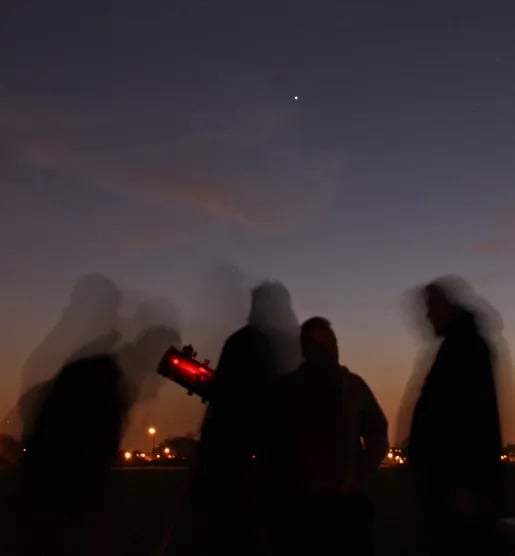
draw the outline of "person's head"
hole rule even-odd
[[[426,310],[426,316],[431,325],[436,336],[441,337],[446,336],[451,327],[455,323],[457,318],[463,309],[452,299],[452,295],[443,285],[436,281],[426,285],[423,289],[423,298]]]
[[[308,362],[323,364],[337,364],[339,359],[339,355],[337,339],[329,321],[322,317],[312,317],[303,323],[301,327],[301,348],[304,359]]]
[[[69,316],[75,320],[88,321],[92,321],[100,328],[114,328],[118,326],[119,312],[122,301],[122,295],[116,283],[110,278],[101,274],[88,274],[79,279],[73,288],[70,299],[68,311]]]
[[[114,440],[117,442],[125,415],[126,404],[122,372],[114,357],[106,354],[81,359],[65,364],[53,381],[46,386],[36,399],[37,407],[34,420],[29,430],[24,432],[38,444],[43,437],[46,441],[38,446],[44,452],[52,451],[59,439],[65,437],[70,441],[69,451],[78,447],[77,439],[84,440],[86,435],[96,437],[98,444],[91,444],[91,453],[103,449],[102,436],[115,435]],[[74,437],[69,439],[72,429]]]
[[[248,323],[251,325],[261,329],[272,329],[284,331],[296,330],[298,326],[297,318],[293,310],[290,293],[286,287],[280,282],[266,282],[254,288],[251,293],[251,308]]]

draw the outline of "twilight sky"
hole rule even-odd
[[[515,69],[514,6],[504,1],[261,0],[63,1],[8,0],[0,13],[0,258],[2,265],[0,328],[0,407],[5,414],[18,396],[20,371],[30,353],[58,322],[76,281],[87,272],[99,272],[111,277],[130,298],[165,296],[177,307],[183,341],[198,344],[200,353],[216,361],[222,338],[242,323],[247,310],[240,289],[266,278],[282,281],[290,290],[299,320],[320,313],[332,321],[341,343],[342,361],[368,381],[388,414],[394,432],[396,409],[420,343],[403,313],[402,296],[406,289],[443,273],[461,274],[504,315],[505,339],[515,349]],[[201,406],[171,384],[166,384],[132,430],[130,443],[141,443],[142,422],[151,422],[170,434],[196,430]],[[207,321],[219,336],[206,338]]]

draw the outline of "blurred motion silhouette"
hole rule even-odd
[[[216,371],[202,428],[194,486],[195,506],[206,515],[211,528],[211,541],[215,554],[235,550],[251,553],[260,542],[259,488],[254,458],[259,459],[263,428],[267,420],[267,401],[270,385],[282,373],[293,370],[300,361],[300,352],[298,344],[298,322],[291,305],[291,298],[287,289],[280,283],[264,283],[253,290],[248,324],[230,336],[224,345]]]
[[[155,401],[158,391],[163,384],[163,380],[155,372],[163,353],[171,346],[180,346],[180,335],[176,330],[162,326],[156,325],[144,330],[136,337],[134,341],[126,346],[120,351],[119,358],[127,378],[129,397],[131,404],[140,403],[144,404]]]
[[[129,419],[130,423],[128,434],[124,439],[129,445],[141,442],[141,431],[144,431],[150,422],[156,423],[155,415],[159,415],[159,423],[165,423],[168,416],[173,416],[176,409],[169,397],[161,399],[160,394],[164,385],[162,378],[155,372],[163,353],[172,345],[176,347],[181,347],[180,323],[179,312],[176,306],[170,299],[161,297],[150,297],[141,301],[134,312],[132,320],[133,337],[122,346],[118,354],[118,358],[126,378],[130,407]],[[173,393],[174,388],[167,388],[167,393]]]
[[[61,368],[72,356],[81,357],[78,352],[86,347],[90,351],[89,355],[96,353],[104,353],[109,352],[118,339],[119,310],[122,302],[122,294],[113,280],[100,274],[89,274],[81,278],[73,288],[68,306],[64,310],[60,320],[51,332],[29,357],[22,371],[22,390],[24,391],[53,377],[57,369]]]
[[[164,383],[155,371],[162,355],[170,345],[181,347],[181,338],[179,332],[179,319],[177,307],[167,298],[150,298],[143,301],[138,307],[133,318],[136,334],[133,340],[124,345],[120,352],[119,358],[123,369],[126,374],[132,403],[155,401],[159,389]]]
[[[180,311],[174,302],[169,297],[150,297],[142,300],[137,307],[134,313],[133,321],[136,334],[153,327],[158,326],[170,329],[179,330],[180,326]]]
[[[107,355],[99,355],[67,363],[50,384],[35,416],[33,427],[25,440],[25,449],[20,463],[18,488],[19,550],[16,554],[67,555],[90,555],[109,552],[108,492],[110,472],[118,451],[125,420],[127,401],[122,374],[114,359]]]
[[[63,365],[77,359],[103,353],[113,353],[121,338],[118,328],[119,320],[119,311],[122,299],[121,292],[111,279],[100,274],[90,274],[81,278],[73,288],[69,303],[56,326],[37,348],[32,352],[22,370],[21,379],[21,394],[16,411],[21,421],[22,437],[31,429],[33,417],[38,410],[39,403],[45,397],[49,382]]]
[[[195,347],[199,353],[210,354],[213,359],[217,358],[227,337],[246,323],[248,316],[248,311],[250,300],[250,286],[246,274],[238,267],[229,263],[217,263],[210,266],[201,277],[200,290],[195,298],[191,326],[195,331]]]
[[[459,277],[449,276],[445,280],[455,297],[459,298],[459,304],[470,308],[477,317],[482,335],[486,338],[494,356],[494,364],[493,369],[495,380],[499,410],[503,444],[512,443],[515,438],[515,407],[513,403],[513,392],[515,392],[515,378],[511,355],[507,342],[503,335],[503,321],[499,312],[484,299],[478,295],[466,281]],[[426,314],[425,305],[421,300],[421,288],[412,288],[404,296],[404,306],[408,319],[408,326],[415,330],[422,341],[421,347],[415,361],[414,368],[406,384],[398,411],[395,442],[396,446],[406,448],[409,436],[413,411],[423,385],[439,347],[439,338],[435,335]]]
[[[421,310],[420,293],[420,288],[416,287],[408,290],[404,295],[402,301],[402,307],[405,313],[408,328],[416,332],[417,340],[421,342],[414,361],[413,367],[403,391],[397,412],[394,445],[407,451],[411,426],[413,411],[425,380],[438,349],[438,342],[431,328],[426,316],[425,311]]]
[[[475,297],[464,281],[457,278],[448,277],[436,280],[419,291],[419,301],[425,309],[428,322],[440,343],[414,408],[408,444],[408,462],[418,476],[420,499],[427,518],[433,553],[444,554],[473,551],[484,554],[497,551],[496,524],[502,509],[502,467],[501,463],[502,443],[495,381],[497,358],[493,345],[488,339],[492,326],[498,326],[497,316]]]
[[[372,507],[367,492],[367,481],[376,471],[388,448],[387,421],[376,399],[363,379],[340,364],[338,343],[329,321],[320,317],[314,317],[303,323],[301,331],[301,343],[304,360],[296,371],[279,379],[271,394],[269,427],[263,457],[269,495],[268,501],[271,518],[272,545],[278,554],[319,553],[371,554],[373,550],[371,539]]]

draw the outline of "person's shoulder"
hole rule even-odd
[[[492,355],[492,348],[489,339],[478,330],[472,330],[467,336],[463,337],[457,346],[455,346],[457,351],[459,349],[461,355],[466,355],[467,358],[478,363],[490,359]]]
[[[344,366],[340,366],[340,370],[344,379],[345,380],[354,384],[366,384],[364,379],[358,373],[351,371],[348,367]]]
[[[356,373],[351,371],[347,367],[343,366],[341,368],[344,381],[352,388],[356,391],[362,393],[364,392],[369,393],[370,389],[367,383],[364,378],[360,375]]]
[[[249,326],[245,326],[230,334],[226,339],[223,344],[223,352],[231,351],[231,352],[235,349],[240,348],[240,349],[252,341],[253,333]]]
[[[227,339],[225,343],[230,344],[239,343],[247,341],[265,341],[265,335],[255,327],[248,325],[246,325],[232,333]]]

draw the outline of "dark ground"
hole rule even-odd
[[[184,517],[178,522],[167,554],[183,553],[177,544],[188,544],[189,519],[186,511],[176,511],[184,507],[184,495],[188,487],[188,471],[161,469],[127,470],[113,471],[113,487],[116,494],[114,503],[116,556],[157,556],[167,526],[178,513]],[[421,531],[421,521],[416,509],[410,473],[403,468],[381,469],[373,486],[372,492],[377,512],[376,540],[379,554],[386,555],[423,554],[423,535]],[[5,538],[12,529],[8,499],[13,483],[13,472],[1,471],[0,476],[1,511],[0,516],[0,539]],[[507,480],[507,490],[511,504],[510,515],[515,515],[515,467],[509,469]]]

